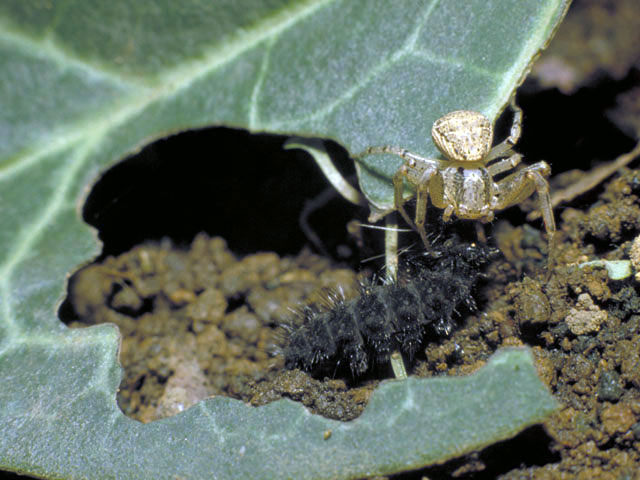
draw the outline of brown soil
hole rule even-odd
[[[585,212],[567,207],[560,216],[555,265],[549,273],[545,268],[546,242],[538,223],[514,227],[502,220],[493,225],[492,234],[503,255],[488,267],[488,280],[478,294],[480,312],[462,320],[460,328],[440,343],[430,344],[411,368],[411,375],[423,376],[467,374],[479,368],[498,347],[527,344],[533,347],[540,376],[563,406],[532,438],[544,445],[542,459],[505,470],[495,465],[495,452],[485,452],[420,473],[431,478],[453,475],[460,478],[633,478],[640,466],[640,286],[634,276],[621,280],[610,280],[605,269],[578,265],[592,259],[629,260],[632,242],[640,231],[640,172],[628,170],[611,180],[595,204]],[[286,337],[286,329],[301,306],[324,301],[328,291],[342,289],[347,297],[357,295],[360,275],[304,250],[298,256],[281,258],[273,253],[260,253],[236,258],[223,239],[198,235],[188,250],[177,249],[168,241],[140,245],[124,254],[87,267],[73,278],[70,295],[78,318],[75,327],[102,322],[117,323],[122,335],[121,360],[125,373],[117,401],[128,416],[147,422],[179,412],[210,395],[227,395],[259,406],[285,396],[301,402],[314,412],[335,419],[348,420],[359,416],[380,377],[357,382],[347,379],[314,379],[300,371],[285,371],[279,350]]]

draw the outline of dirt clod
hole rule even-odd
[[[623,434],[630,430],[631,426],[635,424],[636,418],[631,409],[626,403],[620,403],[606,407],[601,413],[601,419],[605,432],[610,435],[619,434]]]
[[[596,332],[600,329],[600,325],[607,319],[607,312],[602,310],[595,304],[588,293],[583,293],[578,296],[576,307],[571,309],[565,320],[572,333],[576,335],[581,335]]]
[[[620,376],[616,371],[603,371],[600,377],[597,393],[599,400],[604,401],[614,402],[618,401],[624,392],[623,386],[621,385]]]
[[[515,298],[516,318],[521,328],[537,324],[545,324],[549,321],[550,315],[550,305],[547,297],[543,292],[539,283],[528,277],[523,280],[517,291]]]

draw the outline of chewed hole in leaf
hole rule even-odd
[[[286,136],[252,135],[245,131],[219,128],[187,132],[154,143],[105,172],[90,192],[82,213],[86,222],[94,226],[105,246],[97,260],[71,277],[68,296],[60,310],[60,317],[73,328],[107,322],[118,324],[122,337],[120,360],[125,372],[117,398],[124,413],[144,421],[172,415],[208,396],[225,395],[260,404],[277,399],[282,393],[271,394],[254,386],[266,380],[281,360],[272,353],[283,335],[281,325],[290,319],[291,310],[313,300],[309,297],[324,287],[348,290],[356,285],[355,274],[303,248],[307,241],[298,221],[305,204],[329,190],[330,194],[308,220],[331,251],[354,256],[356,248],[344,225],[358,212],[330,191],[314,162],[302,151],[281,149]],[[337,411],[351,412],[351,418],[362,410],[345,395],[342,404],[336,402],[324,413],[337,418]],[[307,378],[288,375],[280,383],[305,382]],[[345,153],[333,144],[338,158]]]
[[[188,244],[198,232],[223,236],[237,253],[250,253],[259,250],[273,250],[282,253],[298,252],[306,242],[298,224],[298,218],[305,203],[328,187],[311,160],[299,150],[285,150],[281,147],[288,137],[279,135],[251,134],[246,131],[223,128],[213,128],[185,132],[150,144],[139,153],[116,165],[106,172],[92,189],[83,210],[84,220],[98,229],[100,238],[104,243],[103,255],[122,252],[145,240],[170,238],[177,244]],[[340,215],[341,209],[335,208],[331,213],[337,223],[347,215]]]

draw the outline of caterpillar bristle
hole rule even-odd
[[[360,377],[378,365],[387,362],[394,351],[399,351],[412,361],[427,339],[446,337],[451,333],[462,310],[474,311],[478,308],[472,294],[477,281],[481,278],[481,268],[495,256],[497,250],[482,246],[461,243],[452,238],[433,251],[403,257],[398,282],[389,282],[384,275],[377,275],[373,281],[360,283],[360,296],[347,301],[342,292],[328,292],[321,304],[303,308],[298,313],[299,324],[289,329],[288,344],[283,348],[286,369],[300,368],[315,376],[334,375],[347,367],[353,377]]]

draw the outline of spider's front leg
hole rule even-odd
[[[394,190],[394,207],[411,227],[418,231],[426,248],[430,249],[430,245],[424,228],[429,191],[428,191],[429,183],[441,164],[438,160],[426,158],[402,148],[390,146],[369,147],[354,157],[361,158],[367,155],[390,154],[403,158],[405,162],[394,175],[392,179]],[[404,207],[404,179],[416,188],[416,208],[415,221],[411,219]]]
[[[409,160],[397,171],[393,178],[394,192],[394,206],[401,214],[405,221],[419,233],[426,249],[430,250],[430,243],[427,237],[424,225],[426,221],[426,217],[429,191],[428,190],[430,180],[437,171],[434,169],[428,169],[423,172],[417,184],[416,191],[416,198],[415,221],[412,221],[404,207],[404,199],[403,195],[404,189],[404,179],[407,178],[411,184],[412,177],[415,177],[416,165],[415,161]]]
[[[508,155],[510,152],[512,147],[517,143],[520,138],[522,129],[522,122],[523,114],[522,110],[515,102],[515,98],[511,97],[510,106],[514,113],[514,117],[509,136],[502,142],[491,149],[484,162],[489,162],[492,160]]]
[[[404,207],[404,199],[403,195],[404,191],[404,180],[407,175],[408,162],[401,166],[393,176],[392,180],[394,188],[394,208],[400,213],[407,224],[417,229],[417,227],[411,219]]]
[[[549,191],[549,185],[545,177],[549,176],[551,171],[549,166],[545,161],[540,161],[521,170],[505,178],[497,183],[497,190],[496,192],[498,201],[494,209],[504,209],[521,202],[527,198],[536,190],[538,196],[539,204],[548,238],[550,265],[553,258],[553,245],[556,228]]]
[[[391,146],[375,146],[373,147],[369,147],[360,153],[354,156],[354,158],[360,158],[364,157],[368,155],[374,155],[389,154],[399,156],[408,162],[411,161],[418,162],[423,161],[427,161],[429,160],[419,155],[413,153],[403,148]]]
[[[519,165],[522,159],[522,155],[518,153],[514,153],[514,154],[507,158],[502,159],[486,167],[489,173],[492,178],[497,175],[505,172],[514,168]]]

